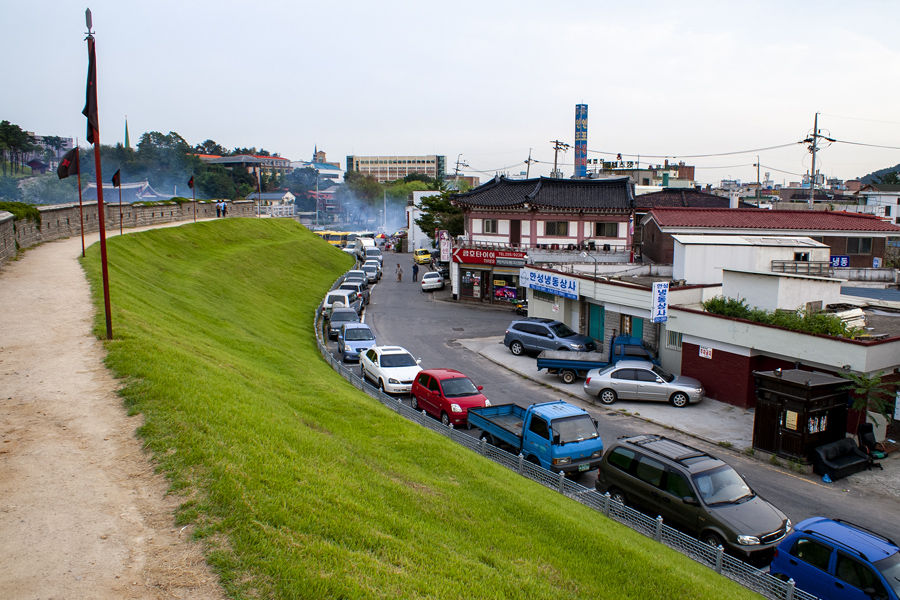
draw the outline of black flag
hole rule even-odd
[[[120,170],[117,170],[115,174],[113,175],[112,180],[112,185],[115,187],[120,187]]]
[[[95,41],[92,36],[87,36],[88,46],[89,60],[86,91],[86,103],[82,114],[87,117],[87,141],[94,144],[94,131],[99,132],[99,123],[96,84]]]
[[[194,179],[193,174],[188,182],[188,187],[191,189],[195,188],[194,187]]]
[[[57,172],[59,179],[63,179],[71,175],[77,174],[78,170],[79,153],[79,148],[73,148],[64,155],[58,167]]]

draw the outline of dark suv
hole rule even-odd
[[[900,595],[900,548],[888,538],[848,522],[820,517],[814,517],[798,523],[795,531],[778,545],[770,570],[771,574],[783,579],[793,579],[797,588],[821,598],[839,600],[860,598],[864,599],[897,600]]]
[[[661,515],[666,523],[714,546],[722,545],[729,553],[754,564],[767,565],[774,554],[775,545],[791,531],[791,522],[781,511],[757,495],[731,466],[705,452],[655,434],[618,439],[603,457],[595,486],[600,493],[608,492],[612,498],[653,516]]]
[[[541,351],[545,350],[589,352],[596,350],[596,342],[590,337],[579,334],[560,321],[546,318],[527,318],[513,321],[505,332],[504,343],[514,355],[520,355],[525,351]]]

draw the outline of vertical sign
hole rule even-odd
[[[587,146],[587,122],[588,104],[577,104],[575,108],[575,169],[574,176],[577,178],[584,178],[587,174],[586,168],[587,160],[586,154]]]
[[[441,262],[449,262],[451,259],[451,242],[448,230],[440,230],[438,234]]]
[[[651,322],[667,322],[668,292],[668,282],[653,282],[652,288]]]

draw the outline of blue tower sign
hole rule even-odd
[[[586,163],[587,165],[587,128],[588,104],[576,104],[575,111],[575,170],[574,174],[576,178],[583,178],[587,176]]]

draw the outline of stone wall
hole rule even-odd
[[[15,256],[18,249],[24,249],[43,242],[80,235],[82,218],[78,204],[36,206],[41,214],[41,226],[29,220],[17,220],[9,213],[0,211],[0,264]],[[105,227],[107,231],[113,231],[121,227],[125,229],[164,223],[193,220],[195,207],[193,202],[152,205],[148,206],[124,204],[121,209],[118,203],[104,202]],[[255,201],[243,200],[228,203],[227,217],[254,217],[258,215]],[[83,206],[84,233],[99,231],[98,202],[85,202]],[[196,219],[216,218],[216,211],[214,202],[197,201],[196,206]]]

